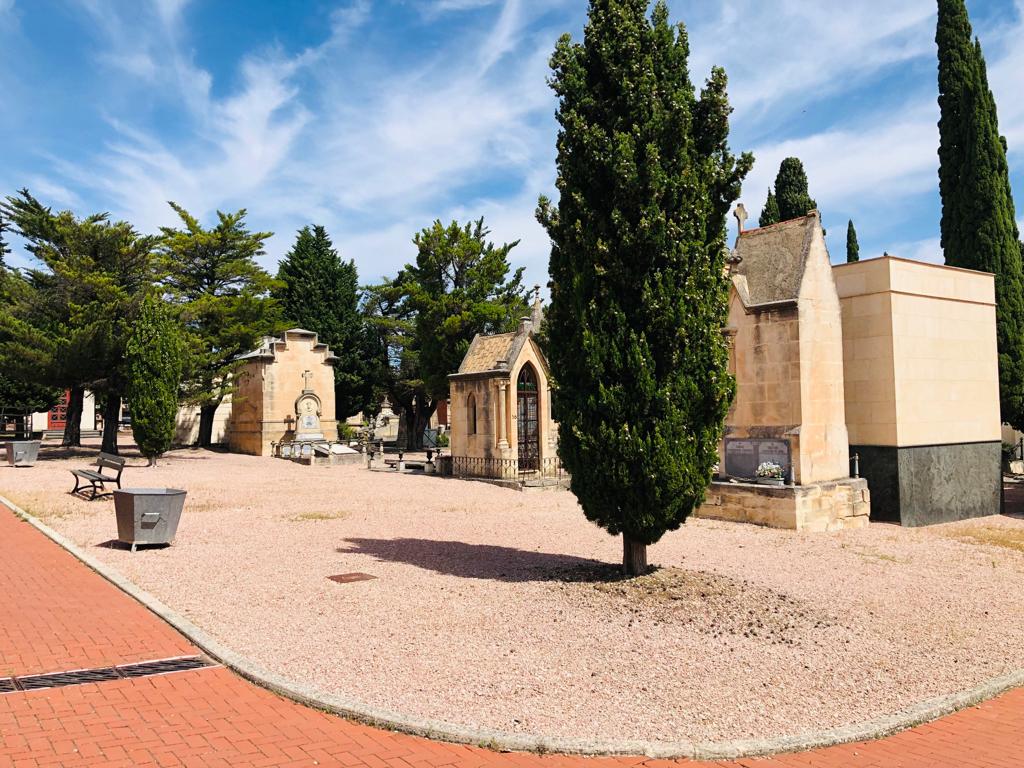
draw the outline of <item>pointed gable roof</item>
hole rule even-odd
[[[742,260],[732,271],[733,283],[745,307],[751,309],[776,304],[797,302],[809,252],[815,232],[822,230],[818,211],[811,211],[806,216],[772,225],[742,232],[737,239],[735,252]]]
[[[449,375],[449,379],[459,377],[509,375],[526,343],[533,344],[537,352],[537,356],[544,366],[547,375],[547,362],[542,352],[533,339],[532,330],[522,328],[519,332],[488,335],[479,335],[475,336],[457,372]]]

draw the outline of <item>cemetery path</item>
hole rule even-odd
[[[641,757],[591,758],[492,752],[481,748],[443,743],[367,727],[296,704],[247,682],[221,665],[164,674],[3,693],[4,678],[118,665],[198,654],[198,649],[154,615],[5,508],[0,508],[0,766],[35,768],[48,766],[370,766],[374,768],[489,767],[631,766],[697,768],[781,768],[847,766],[870,768],[960,767],[993,768],[1024,765],[1024,689],[1015,690],[979,706],[875,742],[845,745],[799,754],[711,763],[653,760]]]

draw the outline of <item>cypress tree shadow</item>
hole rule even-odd
[[[482,579],[513,583],[534,582],[604,582],[624,579],[620,565],[569,555],[525,550],[502,546],[411,538],[384,539],[348,538],[349,548],[339,547],[336,551],[341,554],[366,554],[383,561],[403,563],[441,574],[473,579]]]

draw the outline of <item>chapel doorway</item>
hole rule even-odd
[[[521,370],[517,381],[518,471],[535,471],[540,469],[539,411],[538,390],[536,373],[530,364],[525,364]]]

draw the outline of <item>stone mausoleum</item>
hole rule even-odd
[[[225,426],[226,438],[230,449],[235,452],[266,456],[272,455],[273,444],[301,440],[337,440],[337,423],[335,417],[334,363],[337,359],[326,344],[319,343],[316,334],[302,329],[290,329],[279,337],[265,337],[259,348],[241,357],[245,363],[236,375],[237,380]]]
[[[852,452],[858,456],[861,475],[868,479],[872,495],[872,518],[915,526],[999,513],[1001,494],[1001,440],[994,279],[991,274],[888,257],[835,266],[833,273],[843,312],[846,415]]]
[[[728,324],[725,331],[731,342],[730,371],[736,378],[736,396],[727,418],[718,481],[713,483],[700,515],[799,529],[826,530],[863,526],[868,522],[870,505],[866,480],[851,477],[844,393],[842,314],[818,212],[811,212],[807,217],[740,233],[731,260],[731,282]],[[766,461],[781,465],[787,484],[779,489],[729,481],[754,479],[758,466]]]
[[[543,475],[557,472],[557,428],[551,418],[547,363],[533,336],[533,330],[541,322],[541,307],[539,298],[534,301],[532,316],[522,320],[516,332],[492,335],[477,335],[472,342],[457,372],[450,375],[450,450],[456,474],[496,478],[509,478],[530,474]]]
[[[993,275],[888,257],[832,266],[817,211],[805,217],[740,233],[732,255],[729,323],[725,331],[731,340],[731,366],[738,386],[720,452],[720,471],[698,515],[799,529],[826,530],[860,526],[870,518],[919,525],[993,514],[1000,511],[1000,429]],[[788,481],[781,489],[752,483],[758,465],[766,460],[782,465]]]

